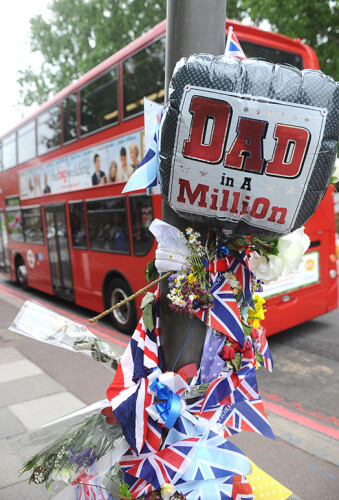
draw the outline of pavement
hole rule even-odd
[[[40,500],[53,498],[53,491],[48,492],[43,485],[28,485],[28,473],[19,476],[18,472],[26,458],[20,449],[20,439],[29,432],[53,420],[104,398],[106,389],[112,378],[111,371],[81,354],[77,354],[29,339],[7,330],[23,303],[19,292],[6,292],[0,283],[0,315],[1,321],[0,335],[0,500]],[[339,496],[339,422],[323,416],[319,411],[317,415],[304,412],[302,407],[277,400],[269,385],[265,386],[263,397],[271,425],[278,441],[273,441],[255,434],[244,432],[230,439],[253,460],[258,466],[292,491],[294,499],[313,500],[337,500]],[[97,333],[108,340],[110,335],[117,351],[121,354],[127,344],[128,338],[118,333],[109,333],[109,329],[99,328]],[[285,346],[290,351],[282,357],[280,365],[283,378],[286,360],[294,364],[298,362],[289,346]],[[263,375],[259,375],[259,387],[263,386],[260,379],[272,376],[263,370]],[[293,388],[293,379],[285,379],[286,388]],[[259,492],[254,499],[262,500]],[[332,396],[338,395],[337,387]],[[319,394],[319,402],[323,404]],[[337,406],[338,401],[331,404]]]
[[[15,317],[20,307],[17,301],[7,298],[5,302],[0,298],[0,316],[3,320],[0,332],[0,500],[40,500],[53,498],[55,493],[47,491],[44,485],[28,484],[29,473],[18,475],[23,463],[29,457],[20,452],[20,439],[43,425],[104,398],[106,388],[112,380],[112,374],[108,369],[81,354],[77,354],[29,339],[11,331],[7,328]],[[119,352],[123,351],[123,347],[116,347]]]

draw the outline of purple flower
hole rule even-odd
[[[70,463],[75,463],[78,469],[82,467],[91,467],[99,458],[99,456],[95,454],[91,446],[85,450],[77,454],[76,455],[74,451],[71,447],[70,450],[71,454]]]

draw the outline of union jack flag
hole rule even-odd
[[[224,425],[224,436],[227,437],[236,433],[238,433],[244,430],[246,431],[258,433],[274,440],[275,438],[267,418],[261,398],[254,400],[244,400],[228,406],[224,407],[217,423]]]
[[[251,287],[251,273],[249,269],[248,261],[248,257],[245,251],[244,251],[235,256],[234,256],[229,267],[226,272],[233,272],[237,278],[240,284],[244,294],[245,299],[252,308],[254,308]]]
[[[187,468],[195,451],[197,445],[199,441],[199,437],[194,437],[182,440],[155,453],[142,453],[137,457],[130,452],[121,458],[119,464],[125,474],[125,481],[129,484],[134,482],[136,478],[146,480],[156,489],[160,488],[164,482],[174,484],[178,481]]]
[[[232,500],[253,500],[253,495],[252,488],[247,479],[245,476],[233,475],[233,479]]]
[[[231,288],[225,277],[221,272],[220,272],[210,274],[211,284],[211,293],[213,296],[213,307],[207,311],[200,309],[196,311],[198,317],[209,326],[223,333],[228,335],[242,345],[244,344],[244,334],[238,306]]]
[[[200,408],[199,413],[202,417],[205,411],[212,410],[216,410],[221,405],[225,405],[232,404],[239,401],[257,399],[258,397],[258,390],[255,369],[256,368],[249,365],[243,368],[242,368],[236,373],[232,372],[223,377],[217,379],[211,383],[203,399],[199,404]],[[190,410],[194,411],[195,407]]]
[[[227,478],[211,480],[197,481],[191,481],[186,485],[191,489],[186,494],[187,500],[204,500],[208,499],[227,500],[253,500],[253,496],[252,489],[245,476],[234,475]]]
[[[152,404],[154,400],[154,396],[148,392],[148,381],[146,377],[158,366],[162,369],[162,360],[161,355],[158,322],[158,303],[156,302],[154,306],[155,329],[151,332],[147,329],[142,319],[141,319],[122,358],[113,381],[107,391],[107,397],[111,402],[114,413],[130,446],[139,454],[145,442],[148,431],[147,423],[148,415],[146,408]]]
[[[184,494],[187,500],[204,500],[208,499],[219,500],[232,500],[232,483],[233,479],[231,475],[229,478],[189,481],[183,484],[176,487],[179,492]]]
[[[140,496],[145,495],[152,492],[154,488],[153,487],[152,485],[143,479],[136,479],[131,476],[132,480],[128,481],[127,475],[125,473],[125,477],[124,480],[129,486],[129,490],[131,494],[131,498],[132,500],[137,498]]]
[[[255,340],[255,346],[263,358],[263,362],[259,363],[264,366],[268,371],[272,372],[273,368],[273,358],[271,354],[266,336],[266,330],[264,327],[260,327],[256,329],[256,333],[258,334],[258,339]]]
[[[191,460],[189,465],[179,479],[178,484],[180,484],[184,481],[188,481],[205,480],[219,478],[223,478],[235,474],[243,475],[249,473],[251,469],[250,464],[248,459],[239,448],[229,441],[212,431],[201,437],[196,446],[195,452]]]
[[[92,473],[88,473],[84,472],[71,484],[75,486],[76,494],[76,500],[113,500],[113,498],[109,491],[105,490],[102,486],[101,480],[98,472]]]
[[[234,32],[233,33],[233,28],[234,27],[230,26],[228,31],[228,35],[226,44],[225,53],[226,56],[232,56],[236,57],[241,60],[246,59],[246,57],[238,40]]]

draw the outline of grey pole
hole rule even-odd
[[[165,67],[165,95],[168,95],[169,82],[176,64],[182,57],[187,57],[196,53],[209,53],[215,55],[223,54],[225,46],[226,0],[167,0],[166,62]],[[170,311],[167,296],[167,284],[162,281],[161,288],[160,317],[160,330],[161,340],[164,357],[164,369],[178,371],[181,367],[194,362],[199,366],[207,327],[198,319],[181,316]],[[179,216],[163,201],[162,212],[163,220],[183,230],[191,224]],[[191,329],[191,334],[176,363],[177,358]],[[205,237],[207,231],[202,227],[194,226]]]

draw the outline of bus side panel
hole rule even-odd
[[[101,291],[101,287],[98,284],[98,274],[102,273],[102,269],[99,268],[103,266],[107,259],[107,254],[102,254],[95,252],[90,252],[86,250],[74,249],[71,252],[72,271],[74,284],[74,290],[75,302],[83,307],[90,308],[95,311],[103,311],[103,303]]]
[[[319,253],[320,278],[318,283],[280,294],[267,299],[267,312],[264,324],[267,330],[268,336],[314,318],[332,310],[338,306],[338,292],[336,266],[335,243],[335,223],[333,215],[334,210],[332,189],[329,189],[325,197],[320,204],[316,212],[306,224],[305,231],[311,239],[311,247],[305,255],[315,252]]]
[[[11,280],[16,281],[15,264],[16,257],[20,254],[24,261],[27,271],[27,284],[31,287],[50,294],[54,294],[51,284],[51,279],[49,259],[47,249],[45,245],[41,245],[25,243],[15,243],[9,242],[11,261]]]

